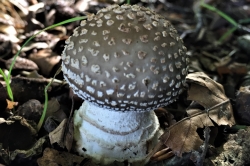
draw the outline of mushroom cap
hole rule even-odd
[[[62,54],[62,70],[65,78],[74,92],[80,97],[98,106],[119,111],[148,111],[168,104],[174,101],[181,92],[184,85],[187,72],[188,59],[186,53],[186,49],[176,30],[169,21],[149,9],[135,5],[124,5],[120,6],[116,5],[112,5],[99,11],[96,15],[89,15],[87,19],[81,22],[80,26],[75,29],[73,34],[66,41],[65,49]]]

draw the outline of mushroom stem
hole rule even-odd
[[[95,162],[100,163],[105,165],[113,162],[114,161],[126,161],[136,163],[143,163],[147,155],[157,142],[158,138],[160,135],[159,124],[158,119],[153,111],[138,112],[136,111],[126,111],[124,112],[101,108],[85,100],[84,102],[78,111],[75,112],[74,118],[74,122],[75,130],[74,137],[76,141],[76,145],[77,151],[81,154],[85,156],[91,157]]]

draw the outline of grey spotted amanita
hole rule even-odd
[[[73,35],[67,39],[65,48],[62,54],[62,69],[64,77],[70,86],[77,95],[85,100],[83,104],[74,116],[76,148],[79,153],[90,158],[99,163],[105,164],[109,164],[114,161],[134,163],[143,163],[147,155],[157,142],[159,134],[159,123],[153,109],[172,103],[182,91],[184,85],[187,72],[187,61],[186,48],[178,35],[176,30],[169,21],[149,9],[135,5],[124,5],[120,6],[116,5],[112,5],[99,11],[96,15],[89,15],[87,20],[82,21],[79,27],[75,29]]]

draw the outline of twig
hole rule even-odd
[[[203,132],[204,132],[204,138],[205,138],[202,149],[202,152],[199,159],[198,160],[196,164],[196,166],[203,166],[204,160],[205,160],[205,156],[206,156],[209,144],[210,135],[210,131],[211,131],[209,127],[207,126],[206,126]]]

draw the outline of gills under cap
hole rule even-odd
[[[112,5],[99,11],[96,15],[89,15],[87,20],[82,21],[80,26],[75,29],[73,35],[66,40],[66,45],[62,55],[62,69],[64,77],[76,94],[80,97],[98,106],[119,111],[130,111],[128,110],[141,111],[150,110],[162,106],[167,105],[175,100],[185,83],[185,79],[187,72],[188,59],[186,53],[186,48],[183,43],[174,27],[163,17],[146,8],[135,5],[124,5],[120,6],[116,5]]]

